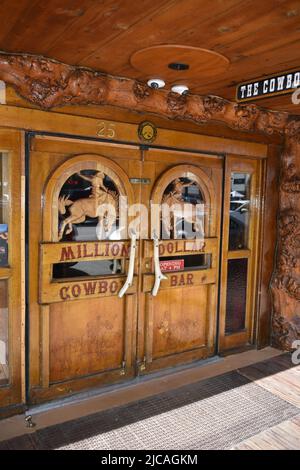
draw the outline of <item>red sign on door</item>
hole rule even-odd
[[[183,270],[184,268],[184,259],[180,259],[176,260],[168,260],[160,261],[160,267],[162,272],[172,271],[176,271]]]

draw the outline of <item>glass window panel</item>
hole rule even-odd
[[[1,279],[0,284],[0,386],[7,384],[9,380],[8,345],[8,285],[7,281]]]
[[[201,190],[197,182],[187,177],[181,177],[175,179],[168,184],[163,194],[162,201],[161,236],[162,239],[193,239],[196,237],[204,237],[204,232],[205,226],[204,222],[205,214],[205,201]]]
[[[231,334],[245,329],[246,309],[247,279],[248,261],[247,257],[244,259],[236,259],[228,260],[227,289],[226,311],[225,334]]]
[[[85,261],[79,262],[59,263],[53,264],[53,278],[56,279],[68,278],[81,277],[85,277],[85,278],[89,276],[93,277],[98,276],[119,275],[124,273],[124,261],[116,259],[112,260]]]
[[[9,198],[10,200],[9,191],[9,178],[8,157],[8,153],[0,153],[0,267],[6,267],[8,264],[8,237],[9,215]]]
[[[229,234],[229,250],[239,250],[248,248],[249,225],[250,213],[250,187],[251,175],[246,173],[232,173],[231,176],[230,209]]]

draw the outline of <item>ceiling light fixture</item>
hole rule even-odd
[[[187,86],[183,85],[176,85],[172,86],[171,90],[173,91],[171,92],[177,93],[181,95],[186,94],[189,92],[189,88]]]
[[[164,80],[156,78],[154,79],[149,79],[147,82],[147,83],[150,88],[157,89],[162,88],[166,85],[165,84]]]
[[[173,62],[168,64],[168,68],[172,69],[173,70],[179,71],[188,70],[189,68],[189,64],[182,63],[178,62]]]

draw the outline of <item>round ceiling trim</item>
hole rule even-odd
[[[172,44],[163,44],[144,48],[134,52],[130,58],[130,63],[133,68],[139,72],[144,79],[155,76],[159,77],[170,83],[174,83],[178,82],[192,85],[197,84],[205,79],[222,75],[228,68],[230,64],[230,60],[222,54],[212,50],[197,47]],[[170,67],[170,64],[177,64],[185,64],[185,67]]]

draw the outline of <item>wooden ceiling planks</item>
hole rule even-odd
[[[56,41],[46,52],[49,57],[54,57],[65,62],[69,62],[72,56],[73,63],[93,67],[92,64],[96,64],[96,68],[113,73],[113,68],[115,71],[115,62],[118,49],[124,62],[126,55],[126,48],[131,48],[130,43],[122,41],[122,37],[123,33],[129,30],[134,30],[135,25],[155,12],[158,12],[167,5],[172,5],[177,2],[173,0],[162,0],[158,2],[151,0],[140,0],[136,3],[131,0],[105,1],[99,10],[94,9],[88,10],[85,15],[67,29],[63,35],[64,47],[61,47],[61,41]],[[104,67],[103,55],[108,51],[108,67]],[[82,39],[78,45],[78,35]],[[114,40],[118,45],[114,48]]]
[[[48,2],[41,0],[37,0],[29,3],[28,7],[19,18],[3,40],[6,50],[13,52],[27,52],[30,50],[36,54],[48,55],[47,54],[51,45],[58,41],[62,50],[64,49],[64,34],[71,26],[75,22],[87,11],[92,11],[95,4],[95,0],[52,0]],[[11,0],[9,8],[11,11],[12,18],[14,15],[14,6],[19,0]]]
[[[163,44],[179,44],[205,48],[223,54],[231,60],[230,68],[220,76],[213,77],[209,80],[196,75],[191,85],[191,92],[205,94],[209,93],[218,95],[231,100],[235,98],[235,84],[265,75],[293,69],[299,66],[300,16],[300,0],[222,0],[141,0],[137,2],[130,0],[52,0],[48,2],[41,0],[3,0],[0,5],[1,28],[0,35],[0,50],[14,52],[25,52],[44,55],[71,64],[81,65],[97,69],[111,74],[144,80],[148,78],[130,66],[130,58],[133,53],[148,46]],[[263,107],[266,103],[275,109],[286,109],[291,107],[291,95],[285,95],[273,100],[269,99],[258,101]],[[299,113],[294,105],[292,113]],[[153,56],[153,69],[156,64]]]
[[[129,73],[129,59],[132,53],[140,49],[154,45],[165,44],[180,44],[206,48],[205,41],[205,37],[191,42],[177,41],[177,37],[183,30],[187,31],[194,27],[201,31],[205,21],[212,21],[213,17],[211,2],[200,0],[179,0],[173,5],[168,5],[164,8],[143,20],[117,38],[109,45],[114,51],[113,63],[114,65],[114,74],[122,74],[126,68]],[[101,59],[105,70],[109,67],[111,56],[111,52],[106,48],[102,53]],[[94,67],[96,62],[93,60],[99,55],[95,54],[87,59],[83,60],[83,65]],[[130,51],[124,46],[122,50],[118,45],[120,40],[122,44],[130,44]],[[226,6],[226,2],[218,2],[218,8]],[[240,2],[230,0],[227,4],[238,3]]]
[[[16,24],[19,23],[20,19],[24,14],[31,4],[36,3],[32,0],[20,0],[16,2],[12,2],[11,0],[2,0],[0,4],[0,16],[1,20],[0,37],[0,43],[2,48],[5,43],[7,46],[7,37],[9,33]]]

